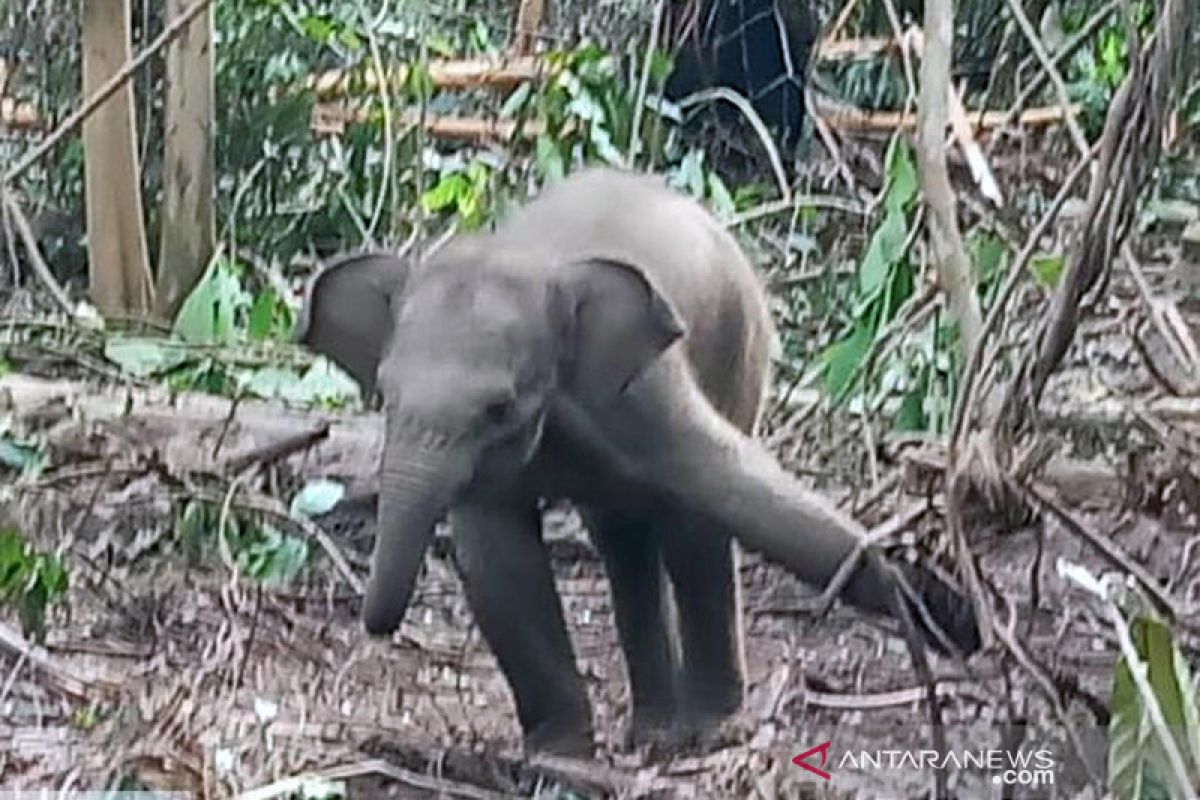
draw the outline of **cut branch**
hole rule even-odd
[[[425,69],[434,88],[452,90],[488,87],[499,89],[511,89],[525,82],[538,79],[548,68],[545,59],[531,56],[522,56],[501,60],[489,59],[443,60],[431,61]],[[373,68],[332,69],[309,77],[303,87],[314,92],[318,99],[324,100],[351,95],[360,92],[378,93],[382,88],[378,71]],[[412,71],[407,65],[386,72],[386,84],[394,92],[404,88]]]

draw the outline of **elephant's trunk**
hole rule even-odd
[[[455,468],[453,458],[444,453],[430,453],[397,452],[398,448],[390,444],[386,449],[381,471],[377,532],[363,610],[363,621],[367,632],[373,635],[388,635],[398,627],[410,602],[425,554],[432,540],[436,524],[452,498],[454,491],[464,483],[469,474],[467,470]]]

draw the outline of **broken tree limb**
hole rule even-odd
[[[524,120],[453,116],[410,111],[399,114],[400,130],[422,127],[427,134],[436,138],[477,143],[510,141],[515,137],[535,138],[545,132],[545,125],[539,120]],[[374,111],[366,108],[351,108],[343,103],[332,102],[315,104],[312,109],[311,126],[316,133],[326,135],[341,134],[348,125],[366,122],[374,118]]]
[[[438,89],[457,90],[484,87],[511,89],[524,82],[538,79],[549,68],[546,59],[531,56],[520,56],[504,59],[446,59],[430,61],[425,71],[433,86]],[[312,91],[321,100],[343,97],[359,92],[377,93],[384,87],[377,70],[361,68],[333,69],[309,77],[302,88]],[[393,91],[401,91],[406,85],[411,73],[410,67],[402,66],[386,72],[386,85]]]
[[[282,448],[307,434],[314,438],[311,450],[290,450],[288,458],[311,458],[319,465],[312,471],[368,483],[377,466],[383,424],[376,414],[341,414],[285,408],[277,402],[246,400],[237,401],[196,393],[170,393],[164,390],[98,386],[76,381],[52,381],[15,374],[0,377],[0,407],[12,411],[20,419],[58,401],[72,411],[74,425],[103,425],[106,432],[138,447],[156,449],[168,465],[181,470],[209,473],[231,471],[247,466],[248,454],[273,453],[272,444]],[[314,433],[328,427],[328,436],[318,437]]]
[[[850,133],[858,132],[867,133],[871,132],[888,133],[901,129],[908,131],[916,129],[917,119],[915,114],[896,111],[865,111],[857,107],[839,103],[817,95],[814,104],[821,119],[834,128]],[[1064,121],[1064,110],[1058,106],[1028,109],[1011,120],[1007,111],[988,111],[981,114],[977,111],[967,111],[969,121],[974,130],[979,131],[1014,125],[1018,127],[1029,127],[1053,125]],[[1074,105],[1071,110],[1077,112],[1080,108]]]

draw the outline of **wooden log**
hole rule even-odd
[[[93,385],[75,381],[52,381],[11,373],[0,378],[0,408],[11,412],[19,419],[60,417],[57,436],[68,436],[71,430],[101,431],[105,438],[157,451],[168,466],[184,471],[207,472],[231,471],[249,466],[247,454],[272,454],[280,443],[303,439],[308,433],[327,428],[328,432],[308,450],[295,450],[289,458],[308,459],[306,472],[341,477],[357,485],[369,485],[376,470],[382,433],[382,419],[372,413],[350,414],[287,408],[276,402],[252,400],[238,401],[197,393],[170,393],[165,390]],[[62,410],[56,414],[47,413],[56,407]]]

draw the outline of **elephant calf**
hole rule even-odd
[[[380,472],[379,524],[363,611],[364,627],[375,636],[394,632],[404,614],[436,522],[448,510],[460,570],[472,610],[512,689],[528,748],[567,753],[587,751],[592,743],[591,714],[569,641],[541,531],[541,506],[546,499],[567,498],[578,508],[606,564],[631,688],[633,733],[638,736],[704,726],[738,708],[744,691],[737,574],[732,538],[784,565],[812,585],[824,586],[861,541],[861,526],[793,479],[752,436],[766,389],[772,331],[763,291],[735,241],[702,207],[649,177],[590,169],[553,185],[491,232],[461,236],[420,264],[384,255],[354,255],[327,266],[312,285],[298,337],[352,373],[367,395],[382,397],[386,436]],[[937,640],[971,652],[980,643],[969,603],[924,571],[911,571],[930,620],[942,630]],[[870,611],[891,612],[895,572],[871,552],[845,586],[843,598]],[[677,614],[668,613],[664,590],[668,578]]]

